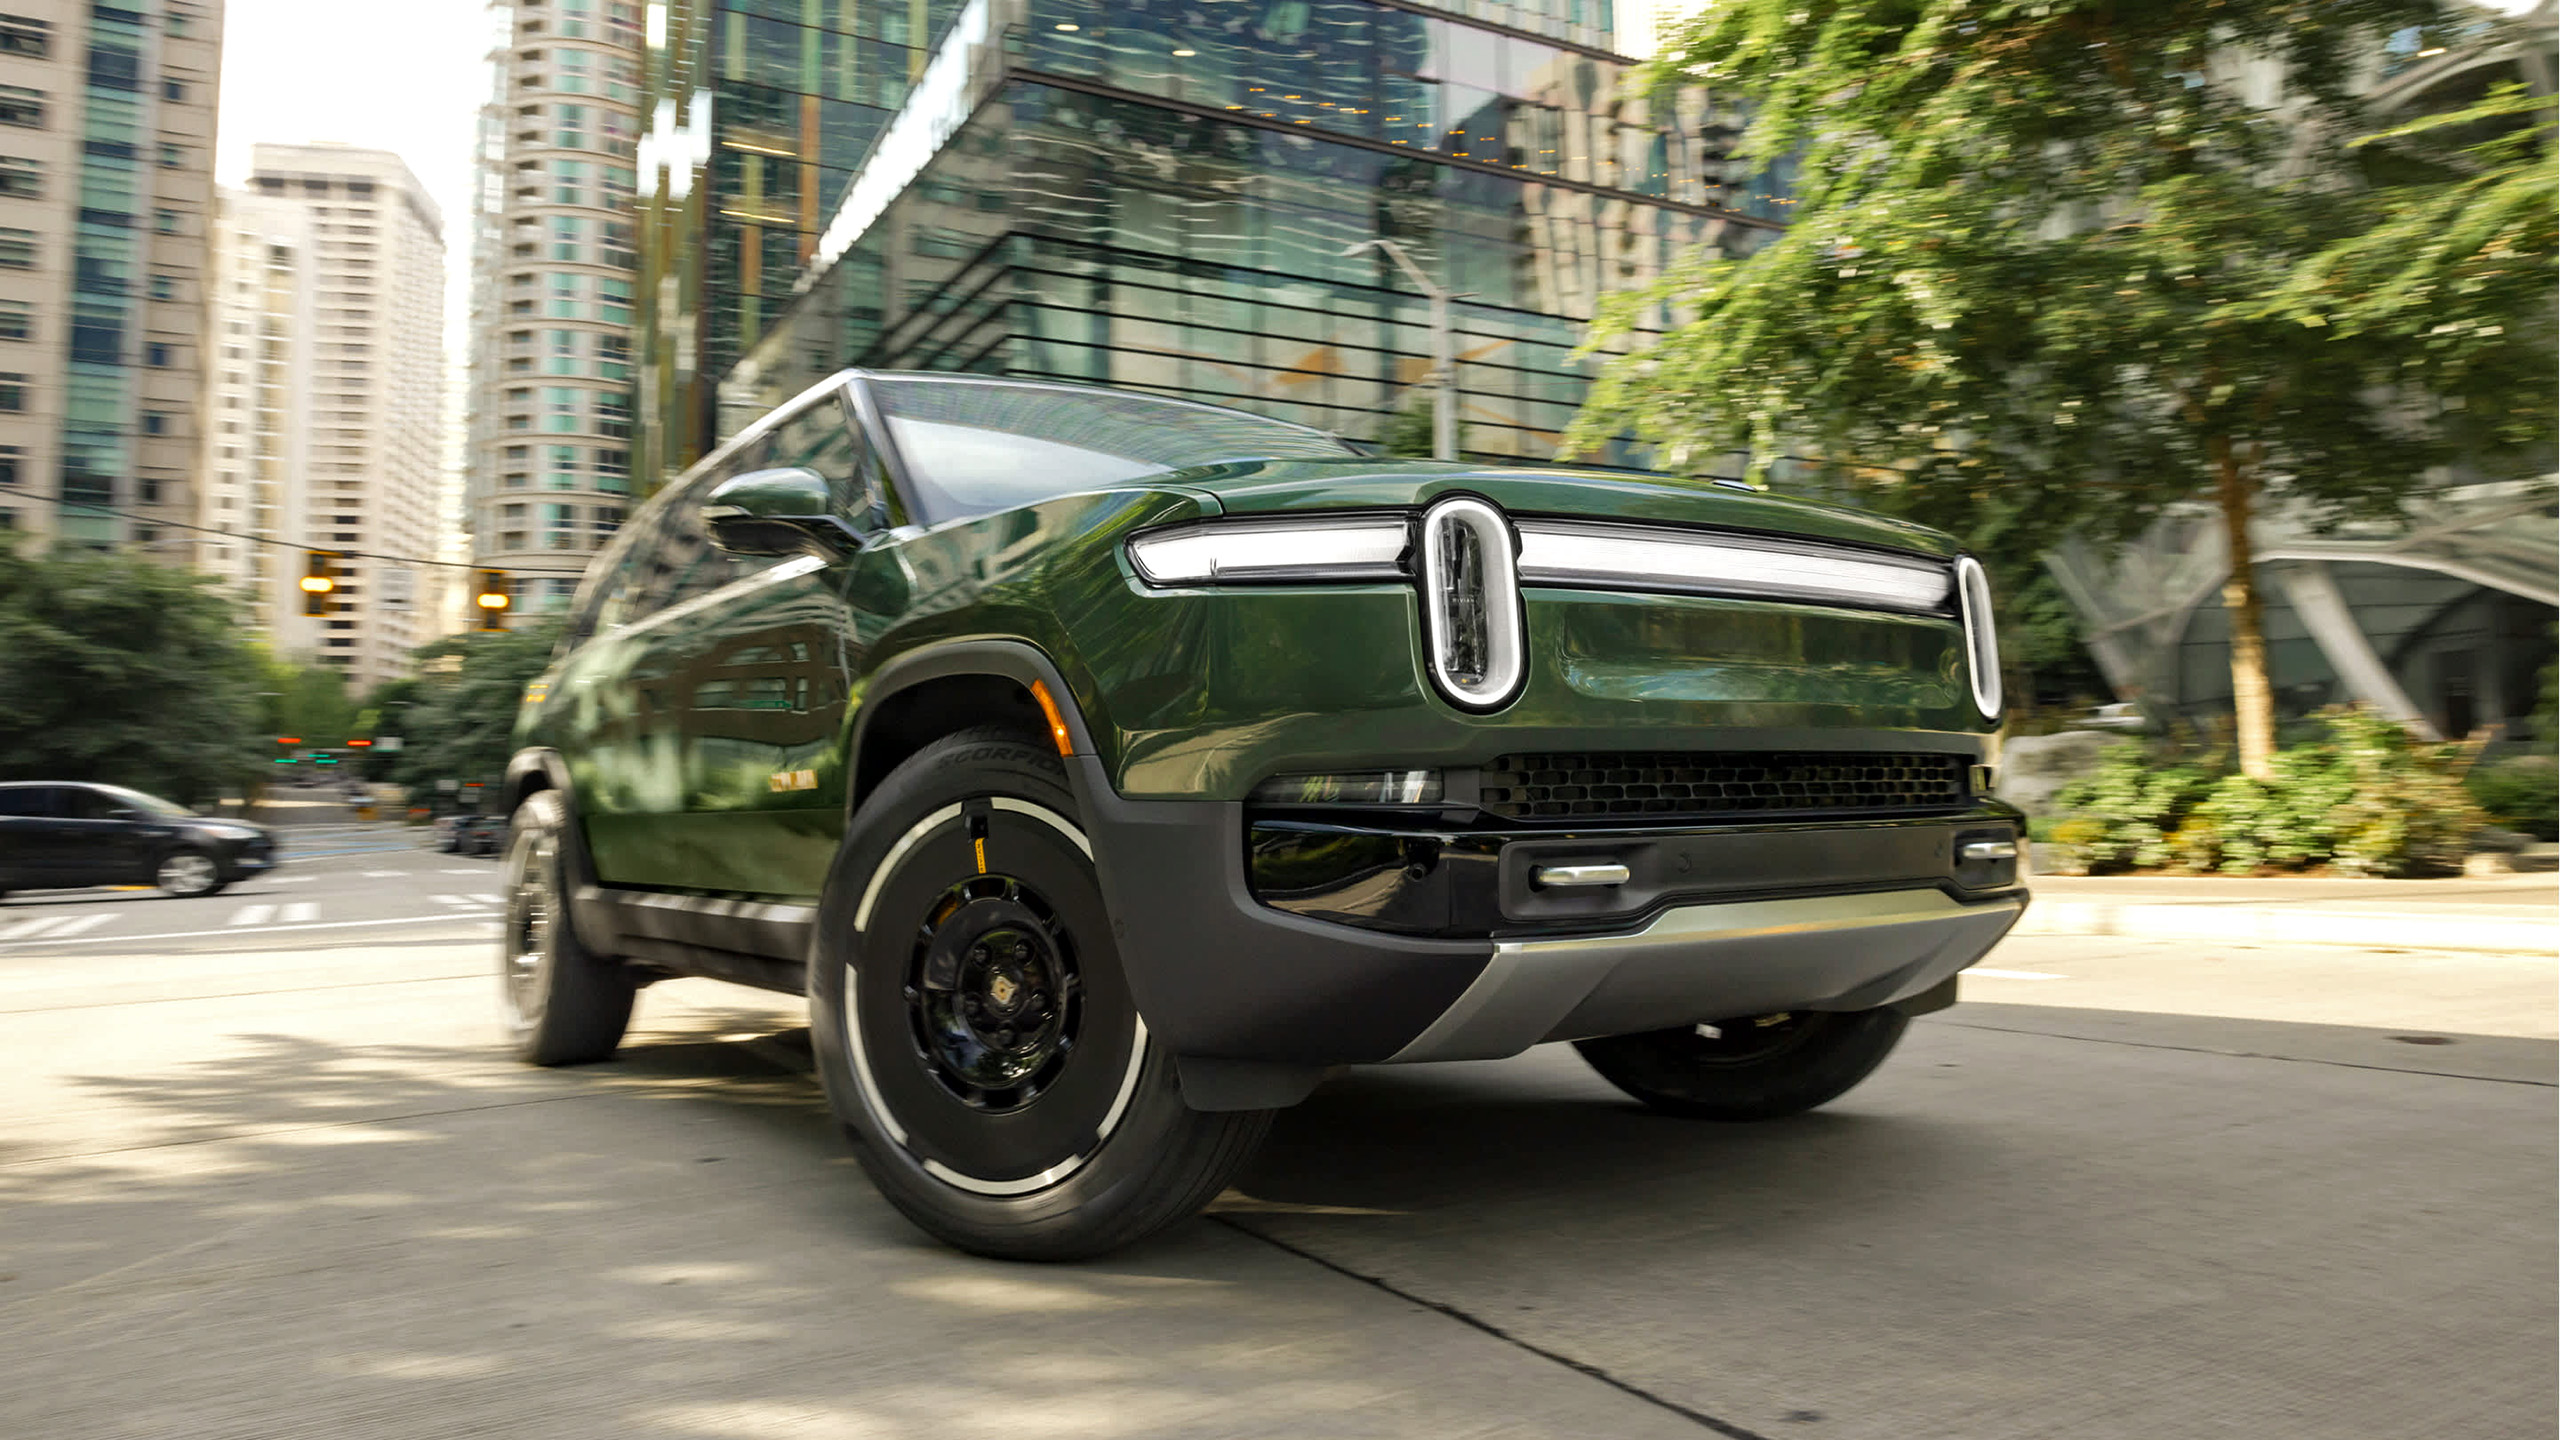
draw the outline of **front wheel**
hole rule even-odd
[[[1759,1121],[1793,1115],[1825,1104],[1857,1085],[1885,1059],[1904,1033],[1909,1017],[1899,1009],[1883,1008],[1852,1012],[1790,1012],[1575,1042],[1578,1051],[1604,1079],[1655,1110],[1686,1117],[1725,1121]]]
[[[1007,735],[972,731],[932,744],[897,768],[863,804],[828,885],[809,979],[814,1047],[829,1103],[875,1185],[910,1221],[957,1248],[997,1258],[1059,1260],[1088,1257],[1118,1248],[1192,1215],[1220,1192],[1267,1130],[1270,1112],[1198,1113],[1185,1106],[1171,1056],[1150,1036],[1131,995],[1072,795],[1055,755]]]
[[[164,856],[155,869],[155,885],[165,893],[176,898],[192,898],[212,895],[224,887],[225,882],[213,857],[201,850],[181,849]]]

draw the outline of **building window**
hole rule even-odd
[[[24,341],[33,338],[33,306],[31,302],[18,300],[0,300],[0,340]]]
[[[545,504],[540,507],[542,520],[543,548],[554,550],[573,550],[577,548],[577,506],[562,504]]]
[[[42,193],[42,167],[40,162],[30,158],[11,156],[0,156],[0,196],[26,198],[39,197]]]
[[[21,456],[20,446],[0,446],[0,485],[14,486],[20,483],[19,467]]]
[[[164,168],[181,168],[185,162],[185,151],[181,145],[164,142],[159,145],[158,164]]]
[[[46,100],[44,91],[25,87],[0,85],[0,124],[29,128],[42,128],[46,122]]]
[[[0,14],[0,53],[39,58],[50,55],[50,26],[47,21],[10,14]]]
[[[25,229],[0,227],[0,268],[19,269],[34,269],[38,261],[38,242],[36,232]]]
[[[143,414],[143,431],[146,435],[163,436],[173,433],[173,416],[167,412],[148,411]]]
[[[587,145],[586,122],[586,107],[565,104],[558,107],[558,129],[554,140],[560,148],[583,149]]]
[[[0,412],[23,412],[26,408],[26,375],[17,373],[0,373]]]
[[[583,185],[586,169],[585,163],[572,161],[554,161],[553,165],[554,199],[557,204],[576,205],[583,203]]]
[[[155,368],[168,368],[174,364],[174,347],[165,343],[154,342],[146,345],[146,365]]]
[[[561,387],[544,387],[545,412],[543,430],[550,433],[576,434],[581,431],[580,398],[585,392],[575,388]]]
[[[176,80],[163,80],[161,90],[164,101],[183,102],[187,97],[186,85]]]
[[[154,228],[157,233],[174,235],[180,233],[179,215],[176,211],[167,209],[156,209],[154,213]]]
[[[153,300],[172,301],[178,299],[178,279],[174,276],[162,274],[154,274],[150,280],[149,294]]]

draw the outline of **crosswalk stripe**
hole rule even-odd
[[[246,926],[264,924],[273,916],[275,909],[273,905],[253,904],[243,907],[232,916],[228,923],[232,926]]]
[[[282,922],[290,923],[314,921],[319,915],[319,906],[311,901],[285,905],[277,918]]]
[[[42,916],[23,921],[0,932],[0,940],[10,940],[67,935],[82,932],[110,922],[116,916],[108,914]]]

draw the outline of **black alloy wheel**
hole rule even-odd
[[[1850,1090],[1881,1064],[1903,1035],[1909,1019],[1903,1011],[1888,1007],[1854,1012],[1797,1011],[1708,1022],[1674,1029],[1574,1042],[1577,1050],[1603,1078],[1653,1109],[1683,1117],[1728,1121],[1776,1119],[1815,1108]]]
[[[158,861],[154,871],[154,884],[173,898],[195,898],[209,896],[221,890],[226,885],[215,857],[203,849],[187,846],[170,851]]]
[[[920,1227],[961,1249],[1004,1258],[1069,1260],[1113,1250],[1195,1213],[1222,1189],[1268,1128],[1269,1111],[1200,1114],[1184,1105],[1172,1059],[1150,1036],[1121,967],[1112,925],[1062,765],[1049,749],[1008,733],[971,731],[933,743],[891,772],[858,811],[823,898],[809,981],[813,1045],[831,1106],[880,1192]]]

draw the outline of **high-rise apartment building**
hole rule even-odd
[[[441,215],[409,168],[393,153],[345,146],[257,145],[249,187],[226,195],[215,226],[211,419],[204,445],[204,526],[253,538],[206,537],[201,564],[250,588],[256,623],[284,655],[328,663],[360,688],[407,673],[410,650],[438,632],[428,607],[438,586],[424,561],[437,556],[443,393],[442,305],[444,265]],[[347,552],[331,562],[335,586],[322,616],[306,616],[300,585],[309,550]]]
[[[465,503],[475,563],[511,572],[514,617],[539,615],[566,605],[588,560],[617,529],[631,500],[631,345],[634,277],[633,168],[639,124],[640,9],[624,0],[495,0],[504,23],[492,100],[482,116],[480,210],[476,217]]]
[[[203,300],[222,13],[221,0],[11,0],[0,20],[0,528],[26,529],[65,543],[101,547],[130,543],[175,563],[195,557],[190,532],[163,527],[194,521],[207,318]]]

